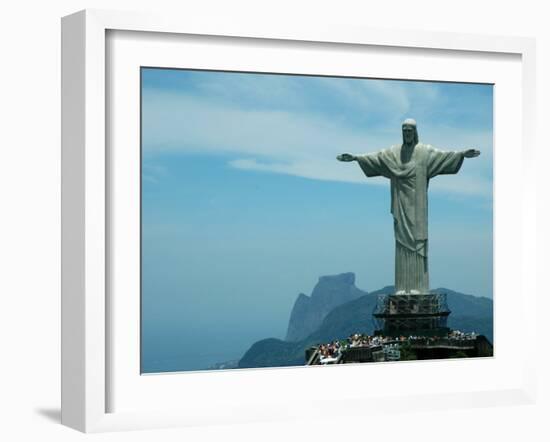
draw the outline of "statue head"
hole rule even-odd
[[[408,118],[402,123],[403,143],[406,144],[415,146],[419,141],[416,123],[415,119]]]

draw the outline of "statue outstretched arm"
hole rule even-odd
[[[337,160],[345,162],[357,161],[357,156],[347,153],[342,153],[344,154],[340,154],[336,157],[337,159]]]
[[[464,158],[474,158],[480,155],[480,151],[476,149],[467,149],[462,152]]]
[[[341,154],[336,157],[338,161],[348,162],[357,161],[357,162],[367,177],[382,176],[389,178],[391,177],[391,172],[387,164],[388,160],[385,157],[384,151],[380,151],[361,155],[355,155],[348,153]]]
[[[431,145],[427,145],[428,158],[427,161],[427,177],[432,178],[438,175],[451,174],[457,173],[460,169],[465,158],[473,158],[480,155],[480,151],[472,148],[464,150],[443,150],[435,148]]]

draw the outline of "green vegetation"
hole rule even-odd
[[[405,341],[407,342],[401,343],[399,347],[401,355],[400,360],[404,361],[417,360],[417,356],[416,353],[412,347],[410,343],[411,342]]]

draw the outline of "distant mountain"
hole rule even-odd
[[[239,368],[305,365],[304,355],[306,349],[313,345],[330,342],[336,339],[344,339],[354,333],[374,334],[374,323],[372,319],[372,314],[380,294],[390,294],[394,292],[393,286],[387,286],[382,289],[362,296],[335,307],[322,319],[317,329],[301,340],[294,342],[288,342],[273,338],[258,341],[246,352],[239,362]],[[464,294],[440,287],[433,292],[447,293],[448,305],[452,313],[449,317],[448,326],[452,329],[456,329],[466,332],[474,332],[485,335],[492,343],[493,339],[493,303],[491,299]]]
[[[286,336],[286,341],[296,342],[304,339],[316,330],[328,313],[338,306],[358,298],[367,294],[367,292],[362,291],[355,286],[355,275],[352,273],[337,274],[339,275],[321,276],[309,297],[301,292],[296,300],[291,313]]]
[[[289,342],[274,338],[269,338],[254,343],[251,347],[240,360],[238,364],[238,368],[249,368],[266,367],[287,366],[304,365],[305,349],[308,348],[307,341],[293,342]]]
[[[327,315],[318,329],[308,337],[308,340],[319,342],[329,342],[335,339],[343,339],[354,333],[373,334],[375,327],[372,314],[376,306],[378,295],[394,294],[394,286],[388,286],[375,292],[335,308]],[[438,288],[432,292],[447,293],[447,303],[451,313],[448,320],[448,326],[452,329],[456,329],[466,332],[474,332],[485,335],[492,343],[493,339],[493,303],[491,299],[467,295],[444,288]]]
[[[490,342],[493,343],[493,303],[492,299],[459,293],[449,289],[444,288],[440,288],[433,291],[443,293],[447,293],[447,301],[451,314],[448,319],[448,326],[452,329],[458,329],[465,332],[474,332],[485,335]]]

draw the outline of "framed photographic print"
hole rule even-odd
[[[85,431],[267,420],[330,415],[336,407],[343,413],[453,407],[530,402],[533,391],[533,367],[516,353],[535,331],[528,308],[533,302],[534,196],[532,139],[534,43],[529,39],[348,29],[275,29],[235,24],[181,23],[167,18],[87,10],[63,19],[63,388],[62,421],[67,425]],[[319,384],[339,385],[338,391],[328,396]]]
[[[492,356],[492,195],[493,85],[141,67],[141,373],[334,364],[440,358]],[[389,146],[402,137],[400,118],[414,131],[441,144],[448,137],[455,145],[478,146],[485,156],[461,168],[465,158],[477,156],[476,150],[445,151],[413,141],[408,151],[398,146],[348,160],[361,166],[351,170],[336,162],[337,145],[360,152],[366,145]],[[432,237],[429,267],[427,240],[427,201],[427,176],[454,174],[461,170],[463,180],[432,180],[430,187]],[[434,280],[454,282],[469,293],[487,293],[485,297],[468,296],[442,287],[430,293],[428,266]],[[379,185],[363,186],[362,168],[368,177],[390,178],[391,193],[383,179],[371,181]],[[396,268],[388,206],[390,198],[395,227]],[[378,289],[367,292],[356,286],[356,276]],[[417,130],[417,121],[403,117],[406,112],[423,121],[424,130]],[[299,292],[312,281],[317,281],[309,296]],[[406,151],[412,158],[401,161]]]

